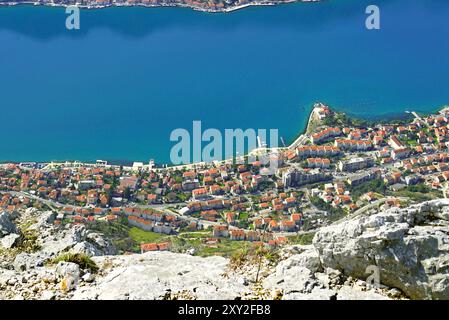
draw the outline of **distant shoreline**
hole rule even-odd
[[[98,4],[78,5],[79,9],[90,10],[103,9],[117,7],[132,7],[155,8],[169,7],[174,8],[188,8],[197,11],[211,13],[229,13],[255,6],[272,6],[302,2],[304,3],[321,2],[324,0],[286,0],[284,1],[256,1],[247,3],[240,5],[221,8],[215,8],[195,6],[190,4],[180,3],[168,3],[148,4],[140,3],[132,4],[126,3]],[[0,7],[7,7],[23,5],[43,6],[50,7],[67,7],[73,5],[67,4],[62,4],[45,3],[30,1],[16,2],[10,1],[12,2],[0,2]]]

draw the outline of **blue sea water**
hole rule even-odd
[[[370,31],[365,28],[365,8],[374,1],[356,0],[331,0],[320,3],[301,3],[270,7],[254,7],[227,14],[212,14],[177,8],[115,8],[81,11],[81,30],[69,31],[65,29],[65,9],[28,6],[0,7],[0,161],[26,161],[120,159],[147,161],[152,157],[158,162],[169,162],[170,148],[175,144],[169,141],[170,132],[177,128],[192,128],[192,120],[201,120],[203,128],[277,128],[286,141],[291,141],[303,130],[313,103],[320,100],[340,110],[363,117],[380,117],[410,110],[429,112],[449,103],[449,0],[374,0],[381,10],[381,30]]]

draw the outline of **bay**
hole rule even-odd
[[[203,128],[277,129],[286,142],[290,142],[303,130],[313,103],[319,100],[340,111],[366,118],[381,118],[403,113],[407,110],[431,112],[449,103],[449,2],[442,0],[425,1],[413,0],[376,0],[381,10],[381,30],[365,29],[365,8],[372,2],[363,0],[342,0],[317,3],[299,3],[269,7],[254,7],[225,14],[203,13],[184,8],[110,8],[98,10],[81,10],[81,30],[71,32],[65,29],[65,9],[36,6],[0,7],[0,106],[1,136],[0,161],[35,161],[68,160],[92,161],[96,159],[169,162],[170,150],[174,143],[169,141],[170,133],[177,128],[191,129],[193,120],[201,120]]]

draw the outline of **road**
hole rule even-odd
[[[5,194],[7,193],[14,197],[27,197],[34,200],[38,201],[50,207],[52,210],[57,211],[56,207],[60,209],[66,206],[62,204],[51,200],[41,198],[37,196],[27,193],[23,192],[9,191],[2,191],[0,192],[1,194]],[[72,206],[70,206],[76,208],[78,207]]]
[[[415,118],[421,122],[423,122],[423,119],[414,111],[411,112],[411,113]]]
[[[300,146],[305,145],[309,138],[306,134],[302,134],[287,148],[291,149],[295,149],[295,148]]]

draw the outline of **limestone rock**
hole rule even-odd
[[[93,259],[104,271],[105,265],[112,265],[104,277],[97,276],[94,286],[79,287],[74,293],[73,299],[104,299],[108,300],[117,299],[121,300],[162,299],[169,297],[176,293],[184,292],[183,297],[187,291],[191,297],[198,299],[232,299],[241,296],[243,292],[248,291],[248,287],[239,281],[239,277],[224,277],[228,260],[221,257],[212,257],[204,258],[167,252],[150,252],[140,255],[94,257]]]
[[[28,214],[32,215],[35,214],[38,218],[36,223],[31,226],[30,225],[30,229],[39,230],[43,228],[48,226],[53,223],[56,217],[56,213],[51,211],[39,212],[37,215],[35,210],[31,211],[28,211]]]
[[[8,235],[12,233],[18,233],[18,231],[16,227],[12,221],[10,216],[7,212],[4,212],[0,213],[0,238],[4,236]]]
[[[41,294],[40,300],[54,300],[55,298],[55,293],[51,291],[47,290],[45,291]]]
[[[112,245],[110,241],[106,239],[103,235],[99,234],[100,233],[89,232],[86,237],[86,241],[90,242],[88,243],[94,244],[100,253],[95,255],[113,255],[117,253],[117,252],[116,248]]]
[[[115,254],[116,250],[109,240],[106,239],[101,235],[97,233],[91,233],[83,226],[77,225],[66,230],[59,231],[55,236],[42,239],[41,244],[41,251],[49,257],[55,257],[64,252],[71,251],[75,253],[84,253],[90,256],[97,256],[111,254]]]
[[[304,267],[296,266],[290,266],[286,268],[285,267],[277,268],[275,274],[269,276],[264,280],[263,285],[265,288],[274,289],[281,289],[284,293],[284,297],[288,297],[292,293],[308,294],[312,292],[315,287],[319,287],[319,283],[310,270]]]
[[[75,253],[80,253],[85,254],[89,256],[99,256],[103,255],[103,252],[101,251],[91,243],[85,241],[75,244],[74,246],[70,251],[70,252]]]
[[[336,295],[336,299],[339,300],[386,300],[390,299],[386,296],[378,293],[374,290],[370,290],[364,291],[359,288],[357,288],[352,286],[344,285],[338,290],[338,294]]]
[[[18,244],[21,237],[20,235],[13,233],[10,234],[0,239],[0,247],[2,247],[5,249],[9,249],[13,247]]]
[[[61,261],[57,264],[56,269],[56,273],[57,277],[61,280],[60,286],[62,291],[69,291],[76,288],[80,277],[80,270],[78,265],[74,263]]]
[[[14,269],[17,271],[24,271],[38,267],[43,266],[46,260],[47,260],[47,256],[43,255],[39,253],[28,253],[22,252],[15,257],[13,264]]]
[[[314,273],[322,270],[320,258],[318,252],[313,245],[302,246],[300,253],[293,255],[285,260],[280,262],[277,269],[287,269],[291,267],[296,266],[304,267],[308,269]]]
[[[85,273],[87,274],[83,275],[82,280],[89,283],[94,281],[95,280],[95,276],[94,275],[90,273]]]
[[[374,266],[378,269],[381,283],[390,287],[399,288],[408,296],[415,299],[449,299],[449,228],[445,225],[440,225],[434,220],[443,214],[449,205],[448,199],[425,202],[406,209],[393,209],[343,222],[326,227],[318,231],[313,240],[313,244],[318,250],[321,262],[324,267],[328,267],[342,271],[345,275],[365,279],[371,274],[367,272],[367,267]]]

